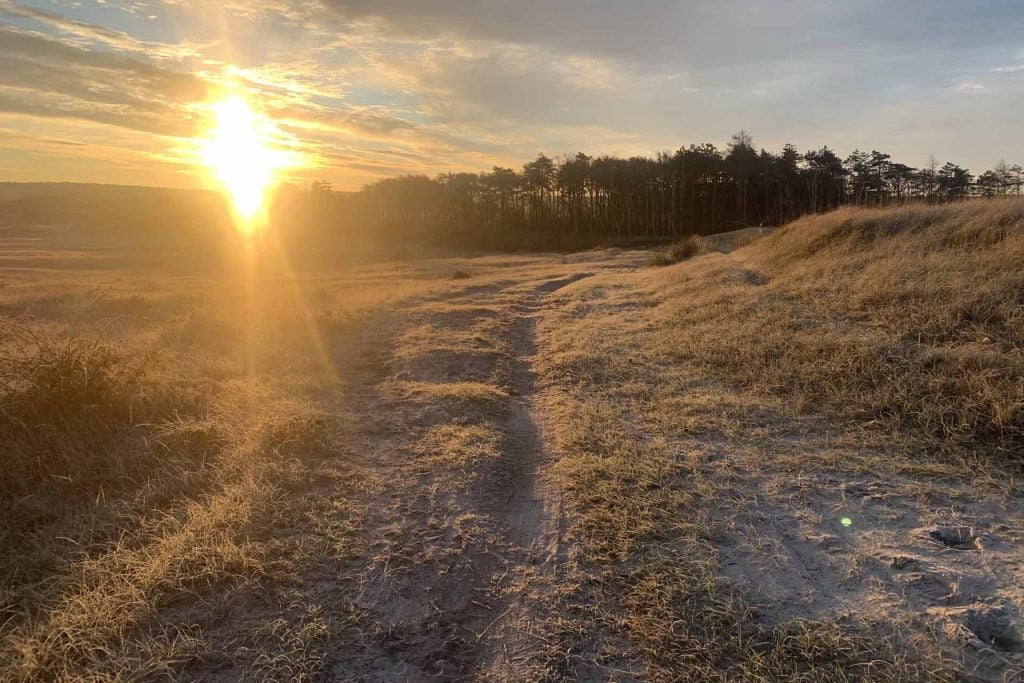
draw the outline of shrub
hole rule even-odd
[[[674,264],[688,259],[696,255],[700,250],[700,246],[699,239],[692,235],[673,243],[662,249],[655,252],[652,256],[651,263],[656,266],[665,266]]]
[[[0,497],[33,493],[61,481],[73,483],[76,491],[94,491],[109,481],[132,475],[142,463],[133,461],[132,449],[112,447],[115,441],[127,437],[134,425],[146,424],[159,414],[169,414],[177,404],[163,387],[153,387],[144,380],[143,364],[129,362],[113,347],[92,339],[69,338],[54,342],[26,326],[11,323],[3,330],[6,343],[0,353],[0,467],[7,473],[0,485]]]

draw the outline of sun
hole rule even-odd
[[[201,140],[200,149],[202,159],[214,177],[230,197],[240,227],[247,231],[258,229],[265,222],[267,197],[281,170],[289,166],[288,155],[273,146],[273,125],[268,119],[256,113],[246,100],[238,95],[231,95],[208,105],[212,118],[212,125],[205,139]]]

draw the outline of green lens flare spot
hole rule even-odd
[[[847,527],[851,526],[853,522],[852,521],[849,517],[843,517],[840,521],[843,526],[847,526]]]

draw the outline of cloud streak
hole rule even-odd
[[[57,165],[68,146],[54,143],[53,127],[67,124],[71,135],[117,142],[101,147],[113,165],[134,157],[168,185],[196,183],[188,149],[202,126],[201,103],[229,84],[248,90],[294,139],[311,164],[296,179],[328,178],[339,187],[356,187],[383,174],[444,171],[516,164],[541,151],[640,154],[706,140],[721,142],[739,128],[754,130],[760,144],[882,148],[914,164],[933,153],[979,167],[1001,157],[1023,157],[1022,143],[992,133],[1009,129],[1024,104],[1024,70],[1018,65],[1024,21],[1018,0],[989,0],[969,6],[952,0],[909,0],[900,3],[813,1],[581,0],[547,3],[501,0],[174,0],[115,3],[0,0],[0,114],[19,120],[19,136],[0,143],[6,165],[22,154],[27,175]],[[925,122],[902,135],[893,125],[915,111]],[[105,179],[101,158],[90,179]]]

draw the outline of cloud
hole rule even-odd
[[[130,79],[132,83],[147,83],[156,90],[178,98],[203,97],[206,84],[192,74],[176,72],[158,67],[148,62],[113,53],[90,50],[35,35],[0,27],[0,53],[66,69],[90,69],[104,72],[109,77]],[[123,81],[117,85],[124,85]]]
[[[765,146],[885,147],[887,139],[862,139],[860,131],[889,130],[881,112],[924,112],[947,129],[974,130],[983,105],[999,127],[1019,108],[1021,97],[1007,83],[1017,75],[1024,18],[1017,0],[996,0],[969,6],[957,0],[907,0],[898,3],[797,0],[786,3],[752,0],[367,0],[132,0],[116,3],[69,2],[46,9],[0,0],[0,112],[35,121],[42,131],[70,123],[132,133],[116,138],[126,154],[154,160],[159,145],[141,143],[141,133],[155,135],[168,154],[159,161],[187,163],[189,139],[201,125],[196,103],[215,95],[227,82],[244,89],[271,114],[312,162],[308,175],[326,176],[341,188],[384,174],[515,165],[541,151],[640,154],[706,140],[721,142],[739,128],[751,129]],[[896,148],[912,138],[918,147],[949,143],[935,125],[892,137]],[[948,154],[966,151],[967,162],[989,152],[964,137]],[[1020,144],[1010,141],[1001,154],[1024,156]],[[45,147],[56,159],[61,145]]]
[[[198,56],[203,46],[184,41],[177,44],[171,44],[139,40],[122,31],[115,30],[83,21],[73,20],[56,13],[18,4],[9,0],[0,0],[0,18],[6,17],[14,21],[22,20],[34,28],[38,28],[71,44],[84,48],[97,46],[151,60],[164,61],[180,61],[187,58]],[[129,2],[122,6],[127,11],[132,11],[134,5]]]
[[[0,85],[4,89],[0,96],[0,110],[51,118],[77,118],[164,135],[188,135],[195,131],[193,117],[181,105],[205,98],[210,84],[190,74],[173,72],[126,56],[89,50],[38,36],[0,27]]]
[[[948,87],[946,91],[954,93],[980,93],[985,92],[989,89],[985,85],[972,81],[961,81]]]
[[[496,118],[533,125],[556,125],[583,115],[588,119],[603,100],[624,86],[629,76],[615,64],[593,58],[576,57],[563,59],[560,55],[501,44],[468,46],[456,43],[434,44],[417,51],[400,53],[378,52],[366,56],[372,77],[389,79],[395,86],[417,92],[423,112],[436,118],[452,122],[469,122]]]
[[[861,2],[851,3],[838,0],[794,0],[785,4],[766,0],[628,0],[562,0],[553,3],[534,0],[323,0],[347,21],[367,24],[383,35],[428,39],[443,37],[543,47],[571,54],[600,55],[614,60],[641,64],[713,69],[757,62],[762,64],[813,56],[829,62],[829,54],[869,56],[880,49],[918,51],[936,46],[961,49],[1002,44],[1018,45],[1024,22],[1017,0],[992,1],[987,8],[952,0],[904,0],[898,3]]]
[[[9,0],[0,0],[0,15],[6,15],[12,18],[28,19],[69,35],[102,42],[111,46],[123,49],[141,50],[140,42],[121,32],[79,21],[72,20],[55,13],[14,3]]]

